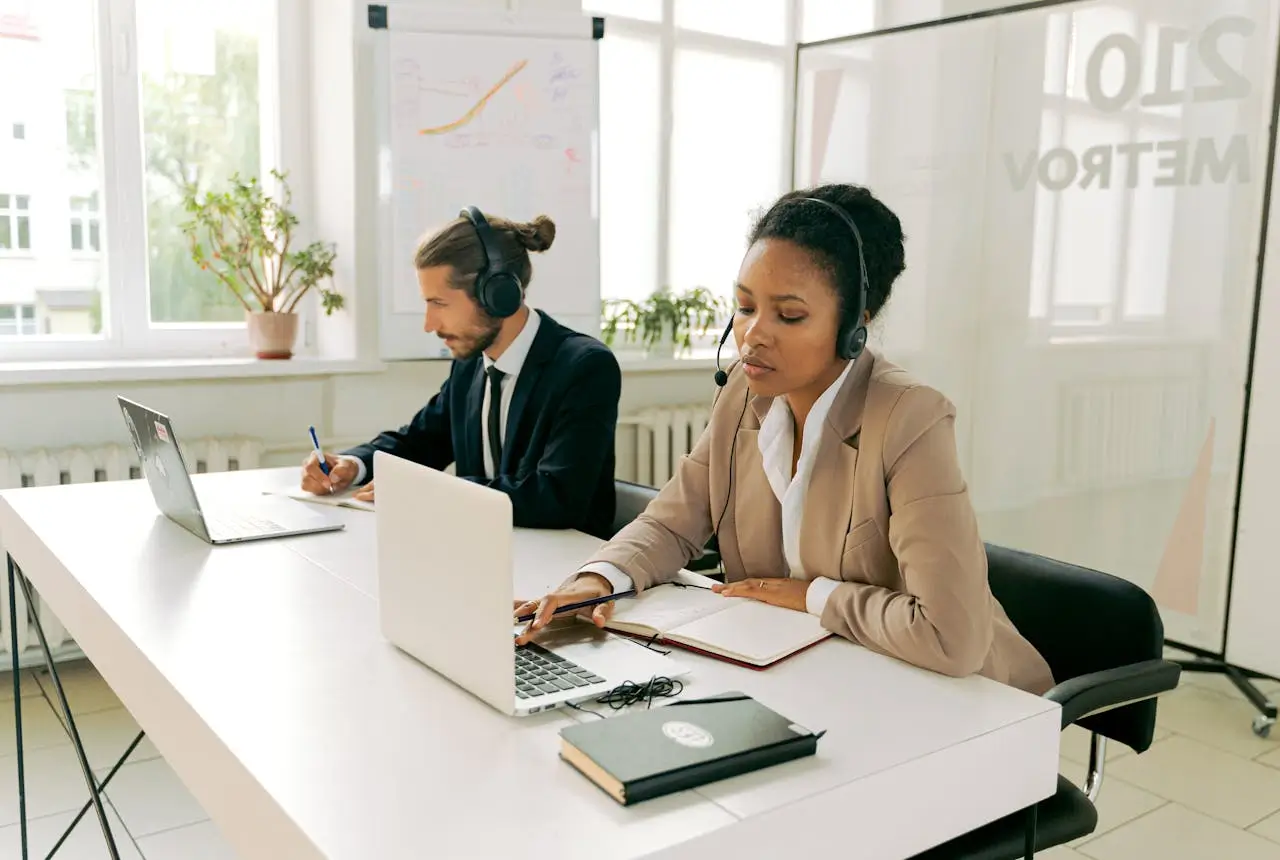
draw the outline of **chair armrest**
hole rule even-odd
[[[1177,687],[1181,669],[1177,664],[1161,659],[1154,659],[1079,676],[1060,683],[1046,693],[1045,697],[1060,704],[1062,709],[1062,724],[1064,728],[1093,713],[1154,697]]]

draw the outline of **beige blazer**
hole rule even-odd
[[[847,376],[830,409],[807,492],[800,536],[800,554],[805,577],[822,576],[842,581],[827,601],[821,620],[825,628],[871,649],[941,673],[962,677],[975,672],[1039,695],[1054,684],[1050,671],[1042,656],[1019,634],[989,590],[985,550],[958,461],[954,431],[955,408],[941,393],[912,379],[906,372],[866,349]],[[717,535],[727,580],[788,576],[782,542],[781,509],[764,471],[756,436],[773,399],[751,395],[737,366],[717,398],[708,427],[673,477],[643,514],[605,545],[590,561],[611,563],[631,576],[638,591],[667,580],[699,554],[724,509]]]

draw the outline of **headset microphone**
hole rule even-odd
[[[727,384],[728,378],[728,373],[721,368],[721,352],[724,345],[732,331],[733,327],[733,318],[732,316],[724,331],[718,345],[716,355],[716,363],[717,369],[714,377],[714,381],[717,386],[721,388]]]

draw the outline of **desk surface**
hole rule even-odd
[[[378,632],[373,513],[334,508],[348,525],[344,532],[212,548],[157,513],[144,482],[132,481],[0,492],[0,538],[44,599],[244,858],[397,858],[482,856],[639,857],[767,856],[793,848],[865,858],[903,858],[1050,795],[1056,784],[1059,730],[1057,705],[982,678],[947,679],[834,639],[762,673],[676,651],[671,655],[690,666],[686,695],[741,689],[812,729],[827,729],[816,756],[624,809],[558,759],[559,730],[584,716],[565,709],[520,719],[503,716],[387,643]],[[563,579],[599,542],[580,533],[519,531],[517,583],[531,595]],[[202,475],[196,482],[202,496],[252,495],[296,482],[296,470]]]

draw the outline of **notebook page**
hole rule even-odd
[[[668,631],[726,609],[730,600],[703,588],[683,588],[673,585],[665,584],[645,590],[638,598],[617,601],[609,627],[617,623],[648,628],[655,632],[664,634]]]
[[[721,652],[727,656],[744,658],[748,662],[764,666],[831,635],[821,624],[818,616],[778,607],[745,598],[716,598],[731,604],[718,613],[690,621],[678,628],[665,631],[670,636],[676,636],[691,645]]]
[[[279,495],[308,503],[344,507],[369,511],[375,511],[374,503],[354,499],[354,494],[359,491],[355,489],[347,490],[337,494],[327,495],[315,495],[299,489],[278,491],[264,491],[269,495]]]

